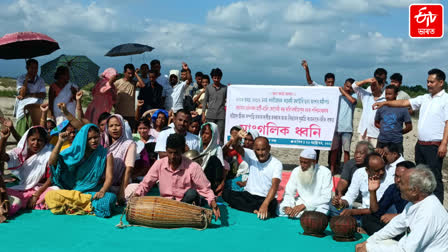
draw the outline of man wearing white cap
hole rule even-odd
[[[289,180],[286,186],[285,191],[284,198],[279,208],[279,215],[294,218],[300,218],[304,211],[317,211],[326,214],[328,214],[330,208],[331,194],[333,186],[331,171],[327,168],[316,163],[316,152],[312,149],[304,149],[300,155],[300,166],[295,168],[292,172]],[[299,196],[295,197],[298,192]]]

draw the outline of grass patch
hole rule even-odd
[[[15,89],[16,87],[16,79],[8,77],[0,77],[0,86],[7,88],[10,88]]]
[[[9,97],[13,98],[16,97],[17,93],[17,91],[13,90],[0,90],[0,97]]]

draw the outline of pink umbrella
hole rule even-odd
[[[15,33],[7,34],[0,38],[0,59],[26,59],[49,54],[60,48],[58,44],[55,40],[48,36],[44,34],[33,32],[19,32]]]

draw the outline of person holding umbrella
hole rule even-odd
[[[18,77],[17,82],[17,86],[18,94],[15,107],[15,115],[17,120],[16,127],[17,132],[22,136],[30,126],[31,126],[25,116],[24,109],[26,105],[33,104],[42,104],[46,96],[45,82],[42,78],[37,75],[38,69],[38,61],[34,59],[30,59],[26,61],[26,65],[27,73]]]

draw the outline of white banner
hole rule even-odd
[[[239,125],[246,130],[252,129],[258,131],[260,135],[268,138],[271,144],[276,147],[293,148],[311,148],[325,150],[329,150],[331,146],[337,119],[340,93],[337,87],[282,86],[264,85],[237,85],[233,84],[228,86],[225,134],[226,141],[230,140],[230,130],[234,125]]]

